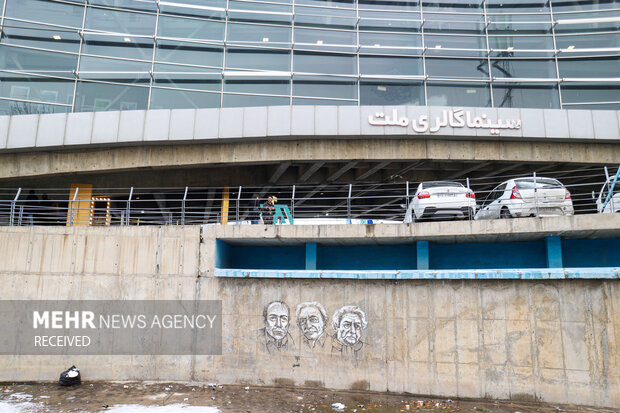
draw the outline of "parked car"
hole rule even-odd
[[[470,189],[457,182],[445,181],[435,181],[433,182],[424,182],[420,183],[413,198],[409,204],[406,212],[404,222],[409,223],[426,219],[445,219],[472,218],[476,209],[476,200],[474,192]]]
[[[537,177],[511,179],[500,184],[490,192],[475,215],[475,219],[488,219],[539,216],[551,216],[572,215],[574,211],[570,193],[561,182],[553,178]]]
[[[598,213],[605,213],[620,212],[620,180],[611,176],[608,181],[603,185],[596,200],[596,204]],[[613,192],[613,196],[609,196],[611,190]]]

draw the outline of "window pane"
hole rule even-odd
[[[303,105],[326,106],[356,106],[358,101],[334,100],[318,99],[306,98],[293,98],[293,105]]]
[[[151,92],[151,109],[174,109],[197,108],[215,108],[220,107],[220,103],[221,97],[219,93],[205,93],[199,92],[181,91],[166,89],[153,88]]]
[[[616,57],[609,58],[572,59],[558,59],[560,77],[575,78],[604,78],[608,77],[613,78],[617,77],[620,73],[620,58]]]
[[[87,82],[78,82],[76,100],[76,111],[101,111],[146,109],[148,97],[148,87],[142,87],[122,85],[103,84]]]
[[[154,0],[88,0],[89,4],[120,8],[131,10],[151,12],[156,12],[157,8],[156,1]]]
[[[239,107],[264,106],[289,105],[290,99],[287,97],[256,96],[250,95],[240,95],[224,94],[223,99],[223,107]]]
[[[617,8],[617,0],[584,1],[582,0],[553,0],[551,2],[554,12],[576,11],[595,10],[601,10]]]
[[[154,85],[158,86],[174,88],[210,91],[221,91],[221,86],[222,82],[220,73],[186,73],[182,74],[177,72],[172,74],[160,73],[154,73]]]
[[[247,49],[236,49],[228,48],[226,58],[226,67],[229,68],[263,70],[290,71],[290,52],[287,50],[269,50]]]
[[[156,61],[187,64],[216,67],[222,67],[223,61],[223,48],[221,47],[191,43],[167,41],[157,41]]]
[[[297,96],[316,97],[322,97],[346,99],[357,99],[357,82],[354,80],[349,80],[312,76],[297,76],[294,78],[293,91],[293,95]]]
[[[425,46],[428,47],[427,56],[486,56],[486,48],[487,50],[486,39],[484,36],[454,36],[426,35],[424,40],[425,42]],[[462,49],[460,50],[445,50],[447,49]]]
[[[151,62],[140,62],[102,58],[86,56],[82,56],[80,63],[80,77],[94,76],[86,72],[92,72],[96,76],[100,78],[104,76],[117,77],[118,73],[105,73],[108,72],[137,72],[147,74],[151,68]]]
[[[558,48],[562,49],[566,49],[573,46],[575,51],[581,48],[599,48],[602,44],[605,47],[620,47],[620,35],[614,33],[612,34],[593,34],[571,35],[566,35],[556,36],[556,43]]]
[[[469,59],[450,59],[428,58],[426,59],[427,75],[439,77],[464,78],[488,78],[488,64],[487,60]]]
[[[9,98],[29,100],[50,103],[72,104],[74,81],[67,79],[55,79],[36,77],[31,77],[5,73],[0,74],[0,96]]]
[[[424,88],[422,82],[407,82],[379,81],[374,82],[368,81],[363,81],[360,86],[360,105],[424,105]]]
[[[44,23],[81,28],[82,24],[84,10],[83,6],[73,5],[64,3],[36,0],[7,0],[5,16]]]
[[[494,107],[501,107],[538,108],[560,108],[558,90],[556,85],[538,85],[540,84],[527,85],[515,83],[513,84],[501,84],[493,83],[493,89]]]
[[[495,49],[507,49],[511,48],[516,49],[543,49],[552,50],[554,49],[553,42],[553,38],[550,36],[489,36],[489,47]]]
[[[141,35],[153,35],[155,27],[155,15],[112,10],[110,9],[103,9],[92,7],[88,7],[86,17],[86,28],[94,30]]]
[[[265,44],[274,43],[291,43],[291,28],[283,26],[275,26],[251,24],[245,24],[229,23],[228,25],[227,40],[233,42],[249,42]]]
[[[80,38],[78,34],[70,29],[62,28],[58,28],[22,22],[12,21],[5,18],[2,43],[28,46],[38,48],[63,51],[78,52],[80,44]]]
[[[28,70],[40,72],[59,71],[63,71],[70,72],[76,69],[77,63],[77,55],[42,51],[13,47],[4,45],[0,45],[0,69],[19,70]]]
[[[491,59],[491,71],[493,77],[504,78],[508,77],[523,78],[556,78],[556,71],[555,62],[552,60],[521,60],[513,59],[507,60]]]
[[[395,75],[410,76],[421,75],[423,74],[422,59],[414,57],[375,56],[360,56],[360,70],[361,74],[376,75]]]
[[[427,104],[433,106],[459,106],[482,107],[487,107],[491,106],[489,89],[487,85],[474,83],[443,83],[429,82],[427,86],[428,102]]]
[[[35,114],[58,113],[65,113],[71,111],[71,106],[61,106],[17,101],[0,99],[0,115],[14,115]]]
[[[151,60],[153,51],[153,40],[149,39],[134,37],[100,36],[102,35],[85,35],[85,40],[82,47],[82,53],[114,57],[128,58],[144,60]]]
[[[399,33],[387,33],[365,32],[359,32],[360,41],[360,45],[367,46],[371,46],[397,48],[413,48],[417,47],[418,48],[422,47],[422,40],[420,35]]]
[[[567,83],[563,83],[561,90],[563,103],[578,103],[591,102],[595,103],[614,102],[616,103],[620,102],[620,84],[603,84]]]
[[[334,74],[357,74],[356,60],[356,56],[351,55],[326,54],[302,52],[295,52],[294,59],[294,68],[295,72]]]
[[[183,2],[160,2],[160,9],[161,13],[170,15],[185,16],[195,18],[207,18],[221,20],[225,20],[225,9],[227,1],[225,0],[209,0],[209,7],[204,7],[204,0],[183,0]]]
[[[463,0],[456,2],[452,0],[435,0],[431,1],[422,1],[422,8],[424,12],[450,12],[456,14],[482,13],[482,2],[479,1]]]
[[[225,22],[221,21],[215,21],[192,19],[184,19],[162,15],[159,19],[158,26],[158,35],[163,36],[181,38],[196,39],[218,41],[224,41]]]
[[[357,41],[357,32],[351,31],[323,30],[296,28],[295,31],[295,43],[302,43],[323,45],[356,45]]]
[[[512,0],[508,1],[504,0],[486,0],[487,13],[503,13],[507,14],[524,13],[540,13],[544,14],[549,13],[549,8],[546,0],[528,0],[526,3],[522,0]],[[534,17],[536,14],[532,14]]]
[[[249,93],[264,94],[283,95],[287,96],[290,95],[290,79],[277,79],[261,77],[245,76],[238,78],[225,78],[224,91],[227,92]]]

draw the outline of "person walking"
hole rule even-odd
[[[260,211],[261,211],[264,224],[268,225],[272,225],[273,223],[273,217],[275,213],[274,198],[275,197],[269,196],[267,200],[262,206]]]
[[[260,216],[260,206],[259,195],[257,194],[253,194],[251,199],[249,203],[249,212],[248,217],[251,222],[251,224],[258,224],[258,223]]]

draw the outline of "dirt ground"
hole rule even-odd
[[[7,411],[28,412],[99,412],[109,410],[119,405],[162,406],[178,405],[178,411],[191,410],[190,406],[212,406],[225,413],[292,412],[311,413],[332,412],[336,411],[352,413],[392,413],[412,411],[431,412],[519,413],[534,412],[549,413],[568,412],[617,412],[617,410],[540,403],[487,400],[461,400],[437,399],[412,395],[363,392],[348,392],[314,389],[232,386],[233,385],[126,382],[84,382],[79,386],[64,388],[54,383],[38,384],[0,383],[0,413],[4,407]],[[333,403],[341,403],[347,406],[340,410],[332,408]]]

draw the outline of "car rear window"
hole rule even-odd
[[[536,188],[562,188],[563,186],[558,180],[550,178],[536,178]],[[516,185],[518,189],[534,189],[534,178],[528,178],[526,179],[521,179],[515,180]]]
[[[463,187],[463,185],[457,182],[443,181],[439,181],[435,182],[427,182],[423,183],[422,188],[425,189],[440,187]]]

